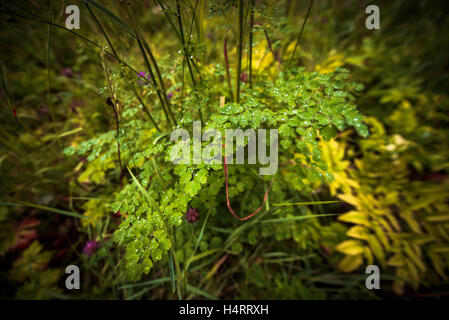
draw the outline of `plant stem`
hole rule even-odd
[[[291,56],[288,65],[291,65],[291,63],[294,57],[297,47],[298,46],[301,39],[304,28],[310,13],[314,0],[311,0],[309,4],[309,6],[303,23],[299,34],[294,48]]]
[[[251,0],[250,3],[250,23],[249,42],[249,84],[251,89],[253,88],[252,75],[252,57],[253,37],[254,18],[254,14],[255,0]]]
[[[171,108],[171,105],[168,99],[164,83],[162,78],[161,73],[156,60],[146,40],[142,39],[143,41],[144,46],[149,55],[155,69],[158,79],[159,82],[161,86],[162,92],[167,109],[176,127],[177,123],[177,122],[175,117]]]
[[[136,23],[135,22],[135,18],[132,13],[129,9],[127,5],[126,7],[129,15],[130,15],[135,31],[136,36],[140,41],[143,46],[150,57],[150,59],[155,69],[156,73],[162,93],[161,93],[164,99],[165,104],[166,108],[172,119],[176,127],[177,123],[177,122],[172,110],[171,107],[169,100],[168,100],[166,91],[159,67],[150,47],[147,42],[142,36],[139,31]]]
[[[195,20],[196,12],[199,0],[196,0],[195,5],[191,22],[189,30],[189,35],[187,45],[187,51],[188,51],[191,40],[191,37],[193,29],[193,25]]]
[[[236,91],[235,102],[239,103],[240,97],[240,85],[241,79],[240,81],[242,56],[243,36],[243,0],[238,0],[238,52],[237,63],[236,84]]]
[[[54,110],[50,92],[51,90],[51,25],[48,25],[47,32],[47,68],[48,74],[47,72],[48,80],[48,97],[49,101],[48,101],[50,108],[51,115],[53,123],[55,121]],[[52,21],[52,15],[53,17],[52,8],[52,3],[50,0],[49,18],[48,16],[49,21]]]
[[[109,94],[111,95],[112,107],[114,112],[116,131],[117,149],[119,166],[120,170],[120,176],[119,180],[121,189],[123,188],[123,181],[124,172],[121,159],[121,154],[119,136],[120,132],[119,121],[119,109],[117,104],[117,100],[113,86],[112,80],[110,76],[109,70],[106,64],[104,57],[104,50],[101,50],[101,61],[104,72],[105,77],[107,81]]]
[[[152,69],[145,50],[142,39],[139,32],[133,16],[130,9],[129,10],[128,4],[121,0],[121,4],[127,10],[129,20],[131,21],[133,30],[135,34],[138,45],[143,57],[150,75],[150,79],[153,83],[156,88],[157,94],[167,120],[168,126],[171,126],[170,119],[167,111],[168,105],[166,109],[166,96],[164,100],[162,96],[165,92],[161,90],[163,83],[160,88],[157,82]],[[154,60],[153,65],[157,67],[157,63],[156,65]],[[173,116],[174,122],[176,126],[176,121]],[[158,77],[158,78],[161,83],[161,78]],[[146,50],[150,52],[152,50]],[[161,91],[163,92],[161,96]]]
[[[228,56],[227,49],[227,33],[229,29],[227,29],[225,34],[224,45],[224,52],[225,64],[227,79],[229,90],[230,98],[232,102],[234,99],[232,88],[231,79],[230,73]]]
[[[277,53],[273,50],[271,41],[268,35],[268,34],[267,30],[264,30],[264,32],[267,42],[269,49],[273,56],[273,59],[276,61],[280,62],[279,59],[279,57]]]
[[[181,41],[182,47],[183,45],[184,58],[187,62],[188,67],[192,82],[194,89],[196,86],[196,82],[192,69],[188,52],[188,49],[186,45],[184,37],[183,26],[180,7],[179,0],[176,0],[177,13],[177,17],[180,31]],[[203,123],[203,118],[201,109],[200,108],[198,109],[201,122]]]
[[[117,57],[118,57],[118,55],[113,46],[105,30],[93,11],[87,3],[84,3],[87,8],[94,19],[96,23],[105,37],[106,40],[111,49],[113,54]]]
[[[153,124],[158,132],[161,132],[161,130],[158,126],[156,122],[152,116],[143,100],[133,82],[131,82],[131,85],[134,91],[137,98],[142,105],[144,112],[146,113],[150,120]]]
[[[176,35],[179,40],[181,41],[181,37],[179,33],[178,29],[176,29],[175,24],[174,25],[173,21],[170,16],[167,12],[167,10],[163,4],[162,1],[158,0],[156,0],[161,8],[164,14],[169,22],[169,23],[175,32]]]
[[[55,123],[55,114],[54,107],[51,94],[51,25],[48,25],[47,34],[47,73],[48,89],[47,93],[48,97],[48,103],[50,108],[51,118],[54,125]],[[53,19],[53,8],[52,1],[50,1],[49,17],[48,17],[51,22]],[[61,148],[61,143],[59,135],[57,135],[57,139],[60,150]],[[54,127],[56,133],[57,129],[58,128]]]
[[[181,99],[181,113],[182,111],[183,104],[184,90],[185,85],[184,81],[185,77],[184,78],[185,68],[185,60],[186,62],[185,55],[182,62],[182,80]],[[191,35],[193,30],[193,24],[195,19],[196,11],[199,0],[196,0],[194,11],[194,14],[193,14],[189,32],[189,36],[187,44],[187,52],[189,47],[191,39]]]
[[[113,54],[116,58],[116,59],[120,60],[117,53],[114,48],[106,32],[101,23],[93,11],[87,3],[85,3],[85,5],[94,19],[101,31],[104,35],[107,42],[113,53]],[[130,86],[131,85],[134,91],[137,98],[142,105],[144,111],[148,116],[150,120],[158,131],[161,132],[161,131],[154,119],[151,115],[145,103],[144,103],[142,98],[141,98],[137,89],[134,85],[135,84],[131,82]]]
[[[177,17],[180,30],[180,32],[181,38],[180,38],[182,46],[183,46],[184,58],[187,62],[190,74],[194,88],[196,85],[196,81],[190,64],[189,55],[188,55],[184,37],[183,27],[181,13],[180,9],[179,0],[176,0],[177,12]]]

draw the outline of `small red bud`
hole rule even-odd
[[[190,208],[186,213],[186,218],[189,223],[193,223],[199,220],[199,214],[196,208]]]

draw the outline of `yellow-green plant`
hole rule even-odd
[[[449,183],[445,182],[438,183],[416,179],[411,174],[409,167],[416,159],[410,157],[410,151],[417,145],[398,134],[387,135],[383,125],[373,117],[365,119],[370,128],[371,135],[356,146],[351,146],[342,141],[324,142],[324,155],[335,178],[331,185],[332,192],[354,208],[339,217],[339,220],[352,225],[346,233],[349,239],[339,244],[336,249],[345,255],[338,266],[343,271],[350,272],[371,264],[378,264],[385,270],[390,267],[395,269],[394,291],[402,294],[404,283],[410,283],[415,289],[421,284],[437,281],[439,276],[446,281],[449,264],[449,208],[447,201],[449,194]],[[353,163],[343,160],[345,154],[356,158]]]

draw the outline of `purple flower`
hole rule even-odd
[[[149,80],[150,76],[150,75],[143,71],[142,71],[137,74],[139,78],[140,77],[147,77]]]
[[[150,80],[151,78],[150,74],[145,73],[147,72],[142,71],[136,74],[139,76],[137,77],[142,78],[146,78],[146,79]],[[143,80],[140,80],[138,81],[139,85],[143,85],[147,82]]]
[[[61,71],[61,75],[67,77],[67,78],[71,78],[73,77],[73,73],[72,69],[67,67],[68,68],[63,68]]]
[[[82,251],[83,251],[83,253],[90,257],[90,256],[98,250],[101,246],[102,245],[98,242],[94,240],[91,240],[86,243]]]
[[[193,223],[197,221],[199,218],[199,214],[196,208],[190,208],[186,213],[186,218],[189,223]]]
[[[173,92],[171,92],[167,94],[167,99],[170,100],[173,96]]]

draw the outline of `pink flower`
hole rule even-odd
[[[72,69],[67,67],[68,68],[63,68],[61,71],[61,75],[67,77],[67,78],[71,78],[73,77],[73,73]]]
[[[142,78],[146,78],[146,79],[150,80],[151,78],[150,74],[145,73],[147,72],[142,71],[136,74],[139,76],[137,77]],[[139,85],[143,85],[147,82],[143,80],[140,80],[138,81]]]
[[[186,214],[186,218],[189,223],[193,223],[199,220],[199,214],[196,208],[191,208],[187,210]]]
[[[90,241],[88,241],[85,245],[82,251],[83,251],[83,253],[90,257],[90,256],[98,250],[101,246],[102,245],[98,242],[94,240]]]

